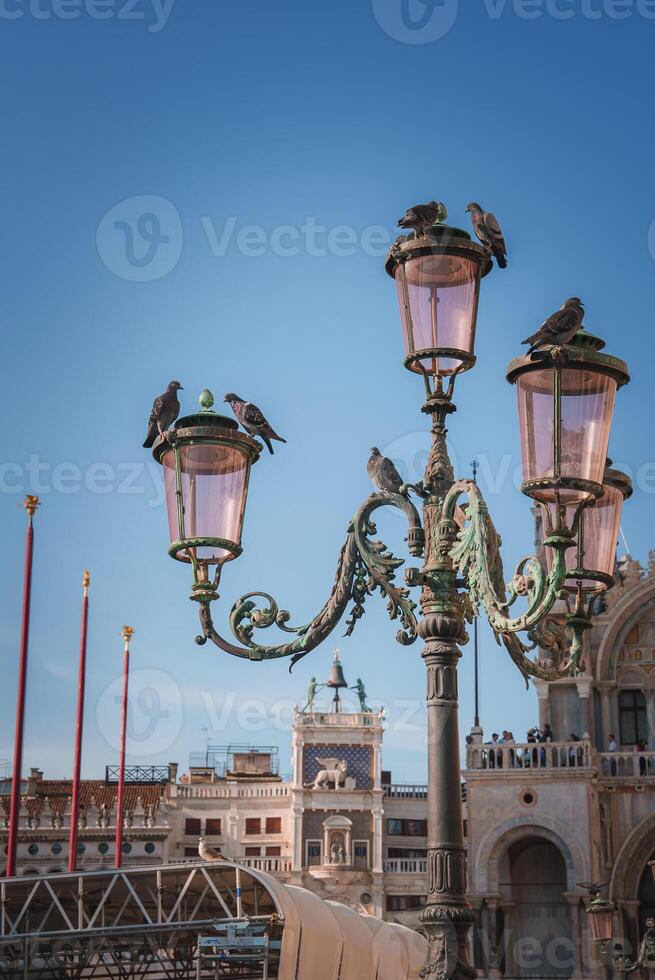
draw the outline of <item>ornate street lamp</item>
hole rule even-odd
[[[387,271],[396,280],[405,348],[405,367],[424,376],[428,395],[431,395],[430,378],[439,384],[441,378],[448,377],[452,386],[456,375],[473,367],[475,363],[474,345],[481,278],[491,271],[492,264],[489,252],[473,241],[466,232],[439,222],[426,229],[424,234],[412,237],[401,236],[390,251],[386,266]]]
[[[163,467],[170,536],[169,555],[177,560],[191,564],[193,571],[192,599],[204,603],[216,598],[222,565],[241,555],[241,538],[251,464],[257,460],[261,447],[253,438],[238,430],[237,421],[211,411],[214,401],[212,393],[205,388],[200,397],[201,409],[198,413],[179,419],[167,439],[157,439],[153,449],[154,457]]]
[[[624,975],[646,967],[655,960],[655,920],[649,917],[646,921],[646,930],[641,943],[638,958],[634,960],[624,953],[624,947],[619,943],[614,944],[611,955],[606,952],[613,935],[613,916],[615,909],[613,903],[602,898],[600,892],[604,884],[584,883],[579,886],[587,890],[591,898],[586,910],[592,941],[598,945],[601,961],[614,973]]]
[[[607,460],[602,487],[602,495],[589,506],[584,508],[577,523],[575,546],[566,551],[566,562],[567,574],[564,589],[572,592],[580,590],[593,598],[600,592],[612,586],[623,504],[632,494],[632,482],[627,475],[611,467],[611,461]],[[556,506],[552,503],[541,505],[548,537],[557,519]],[[576,504],[569,504],[566,508],[566,522],[570,527],[575,524]],[[552,567],[552,549],[546,549],[546,560],[549,571]]]
[[[479,488],[473,480],[456,480],[448,453],[445,422],[454,409],[454,380],[475,363],[474,345],[480,281],[491,269],[491,253],[465,233],[440,222],[395,241],[385,267],[397,284],[405,346],[405,367],[424,377],[427,398],[421,410],[432,418],[432,445],[422,482],[396,492],[378,491],[369,496],[353,517],[339,556],[335,582],[327,602],[311,621],[297,627],[267,592],[250,592],[236,601],[228,619],[236,643],[222,637],[213,624],[209,603],[217,597],[218,576],[210,583],[206,565],[220,565],[238,554],[249,467],[260,451],[257,443],[214,415],[210,425],[204,413],[178,422],[170,442],[159,440],[152,452],[164,466],[173,556],[193,563],[193,597],[200,603],[201,645],[210,640],[229,654],[254,660],[290,657],[292,665],[326,639],[348,611],[346,635],[350,635],[363,614],[366,598],[378,590],[386,599],[390,618],[399,622],[396,640],[407,645],[421,637],[427,673],[428,761],[428,897],[420,916],[429,938],[429,959],[424,974],[434,980],[471,978],[474,974],[468,962],[468,931],[474,918],[466,897],[466,863],[462,816],[457,708],[457,666],[467,629],[482,606],[493,630],[523,674],[552,680],[580,670],[583,633],[590,623],[576,608],[561,628],[548,617],[564,590],[572,569],[566,552],[574,548],[582,511],[603,497],[604,470],[616,390],[629,379],[624,364],[599,352],[603,343],[581,331],[569,346],[548,347],[511,363],[508,377],[518,388],[525,479],[523,491],[553,511],[545,543],[550,554],[548,569],[534,556],[522,559],[507,587],[500,552],[500,541]],[[406,568],[404,587],[394,580],[402,562],[376,537],[375,511],[392,505],[407,517],[409,554],[423,557],[422,567]],[[255,631],[275,625],[290,636],[286,643],[260,644]],[[199,468],[204,480],[202,497],[192,485]],[[528,656],[538,646],[549,652],[547,661]],[[514,616],[514,604],[522,598],[527,606]],[[409,589],[421,588],[417,603]],[[422,516],[409,495],[419,498]],[[589,554],[589,531],[582,548]],[[196,445],[206,449],[198,460]]]

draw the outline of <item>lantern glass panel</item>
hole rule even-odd
[[[608,375],[582,368],[561,368],[561,431],[560,476],[570,479],[584,480],[602,484],[617,386],[616,380]],[[552,367],[525,372],[517,378],[517,385],[524,481],[554,478],[554,387],[555,371]],[[576,502],[589,495],[581,490],[568,489],[559,491],[564,502]],[[535,495],[536,499],[546,502],[555,500],[555,490],[541,488]]]
[[[397,267],[395,275],[398,292],[406,355],[410,356],[417,351],[449,348],[473,355],[480,275],[480,263],[474,259],[444,254],[427,254],[410,259]],[[460,357],[422,357],[420,364],[408,365],[416,372],[424,371],[431,375],[449,375],[461,368],[463,362]]]
[[[184,528],[179,527],[175,473],[175,452],[169,451],[162,457],[171,542],[184,538],[204,537],[224,539],[240,547],[249,465],[248,455],[237,446],[221,444],[197,444],[179,446],[182,500],[184,509]],[[230,550],[214,545],[193,548],[196,558],[213,563],[221,563],[235,557]]]
[[[584,555],[579,555],[578,547],[571,547],[565,552],[566,566],[569,572],[580,568],[613,576],[624,495],[617,487],[605,484],[603,488],[603,495],[592,506],[585,508],[581,519],[584,525],[583,543]],[[565,521],[568,527],[572,527],[576,506],[570,503],[565,512]],[[583,588],[594,590],[602,586],[599,582],[591,579],[581,579]],[[546,504],[548,509],[552,526],[556,526],[556,508],[554,504]],[[554,555],[552,548],[546,548],[546,560],[549,573],[552,567]]]
[[[612,938],[612,909],[607,907],[592,909],[588,912],[592,940],[598,942],[609,943]]]

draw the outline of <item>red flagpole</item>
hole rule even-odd
[[[6,872],[7,877],[14,876],[16,871],[16,858],[21,792],[22,759],[29,635],[32,574],[33,544],[34,537],[33,526],[33,516],[40,503],[38,496],[29,495],[25,497],[24,506],[28,514],[26,542],[20,650],[14,749],[10,806],[8,846]]]
[[[133,628],[125,626],[122,632],[124,640],[123,683],[119,775],[116,814],[115,868],[120,868],[122,864],[124,801],[125,766],[127,718],[128,702],[129,668],[130,655],[129,644],[134,632]]]
[[[88,593],[90,577],[89,571],[85,571],[83,575],[83,587],[80,654],[78,680],[78,690],[74,764],[73,775],[68,870],[74,873],[77,869],[77,855],[80,781],[83,733],[85,686],[88,613]]]

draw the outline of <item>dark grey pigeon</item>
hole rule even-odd
[[[276,433],[259,408],[255,405],[242,399],[234,393],[229,393],[225,395],[224,401],[229,403],[235,416],[242,426],[250,435],[260,437],[265,443],[270,453],[273,454],[272,439],[285,443],[287,441]]]
[[[146,439],[143,444],[144,448],[151,448],[159,434],[163,438],[179,415],[180,405],[176,392],[184,387],[177,381],[171,381],[163,394],[155,398],[149,419]]]
[[[407,229],[414,230],[418,238],[424,234],[426,229],[438,222],[443,222],[447,216],[447,210],[442,202],[431,201],[426,204],[420,205],[416,205],[408,209],[403,217],[398,222],[398,226]]]
[[[529,354],[541,347],[548,346],[561,346],[569,343],[581,327],[585,312],[582,301],[575,296],[566,300],[560,309],[546,319],[537,332],[521,342],[525,344],[530,344]]]
[[[490,212],[485,212],[477,202],[472,202],[466,207],[466,212],[470,213],[473,228],[476,235],[482,244],[489,248],[495,258],[499,268],[504,269],[507,265],[507,251],[505,241],[498,222],[494,214]]]
[[[399,474],[393,461],[382,455],[377,447],[372,447],[371,454],[367,466],[367,471],[369,476],[376,487],[383,492],[399,493],[403,485],[403,481]]]

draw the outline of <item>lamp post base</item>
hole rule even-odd
[[[468,907],[441,905],[429,905],[419,913],[419,919],[423,925],[428,939],[428,956],[426,964],[420,975],[427,980],[471,980],[477,976],[477,971],[468,964],[468,934],[474,919],[473,913]]]

